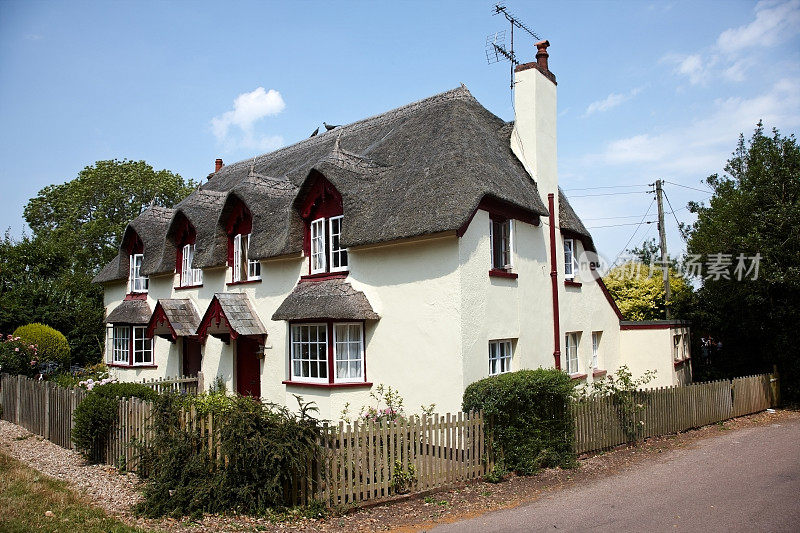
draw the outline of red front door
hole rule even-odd
[[[183,375],[193,377],[197,375],[201,368],[201,346],[198,340],[185,337],[183,339],[183,352],[182,371]]]
[[[236,339],[236,392],[244,396],[251,396],[256,398],[260,398],[260,361],[257,356],[258,342],[241,336]]]

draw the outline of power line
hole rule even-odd
[[[602,228],[619,227],[624,226],[641,225],[643,222],[637,223],[626,223],[606,225],[594,226],[590,226],[586,229],[595,229]],[[658,222],[654,220],[644,222],[644,224],[650,224]]]
[[[645,214],[639,224],[636,228],[626,244],[615,257],[612,263],[612,267],[616,262],[621,255],[627,248],[627,247],[633,239],[640,228],[642,226],[652,207],[655,202],[655,198],[653,198]]]
[[[696,191],[705,193],[714,192],[709,189],[700,189],[673,182],[669,181],[664,181],[664,183],[666,183],[677,186]]]
[[[592,197],[605,196],[626,195],[635,194],[646,194],[652,192],[648,190],[649,191],[639,191],[619,192],[599,193],[595,194],[573,195],[570,198]]]
[[[686,238],[681,231],[681,224],[678,220],[673,207],[666,192],[667,191],[664,191],[664,195],[670,208],[674,218],[678,227],[679,233],[684,240],[688,242]]]
[[[574,188],[564,189],[564,191],[592,190],[602,189],[625,188],[630,188],[647,186],[644,184],[638,184],[636,185],[620,185],[602,186],[590,187],[578,188]]]
[[[622,219],[627,219],[631,218],[638,219],[642,218],[645,215],[638,214],[636,215],[615,216],[607,217],[591,217],[583,218],[583,220],[601,220]]]

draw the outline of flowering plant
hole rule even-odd
[[[93,390],[94,387],[111,383],[116,383],[118,379],[108,376],[96,381],[91,378],[79,382],[78,385],[90,391]]]
[[[37,373],[37,368],[39,363],[38,348],[35,344],[26,343],[19,337],[10,334],[4,336],[0,335],[0,372],[14,375],[19,374],[31,377]]]

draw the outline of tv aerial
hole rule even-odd
[[[509,61],[510,65],[510,86],[513,91],[514,85],[514,69],[519,63],[515,55],[514,48],[514,31],[515,27],[522,30],[530,35],[538,41],[542,39],[531,29],[523,23],[520,19],[509,12],[503,2],[499,2],[494,5],[493,11],[493,15],[502,14],[510,24],[510,46],[506,48],[505,43],[506,31],[504,30],[487,36],[486,40],[485,51],[488,65],[502,61]]]

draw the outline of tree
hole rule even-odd
[[[19,326],[34,322],[44,323],[63,333],[69,341],[73,363],[85,364],[97,361],[104,337],[103,319],[104,309],[101,287],[91,284],[91,278],[118,252],[118,245],[127,224],[151,203],[171,207],[191,192],[197,185],[167,170],[156,171],[144,161],[100,161],[82,170],[76,178],[63,184],[45,187],[25,207],[24,216],[34,234],[15,241],[8,232],[0,242],[0,333],[10,333]]]
[[[170,207],[188,195],[198,185],[193,180],[186,181],[179,175],[166,170],[156,171],[144,161],[106,160],[84,168],[75,179],[59,185],[51,185],[44,188],[25,207],[24,216],[35,237],[58,243],[72,252],[73,263],[75,271],[95,273],[116,255],[118,244],[126,225],[151,204]]]
[[[629,261],[610,270],[603,279],[606,286],[626,320],[654,320],[666,318],[665,294],[663,280],[663,272],[657,263],[646,263],[639,261]],[[672,296],[670,308],[674,307],[673,303],[685,300],[692,291],[691,287],[687,282],[673,267],[669,269],[669,279]]]
[[[794,328],[800,321],[800,150],[794,136],[784,137],[775,129],[767,136],[760,121],[752,137],[746,142],[742,134],[723,175],[712,174],[704,182],[714,191],[708,205],[689,203],[689,210],[697,214],[697,220],[688,230],[688,253],[699,255],[702,262],[725,260],[733,263],[728,277],[706,275],[693,306],[692,319],[696,329],[723,341],[722,357],[713,363],[719,372],[728,375],[765,371],[777,364],[782,373],[782,385],[786,398],[800,399],[800,354]],[[752,258],[758,255],[760,259],[757,277],[754,271],[745,276],[736,275],[735,268],[739,257]],[[750,259],[749,269],[755,261]]]

